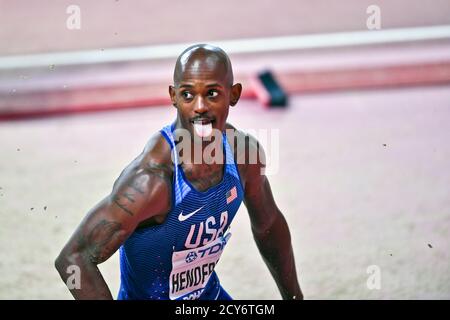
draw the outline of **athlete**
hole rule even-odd
[[[80,271],[80,286],[68,286],[75,299],[113,299],[112,295],[97,266],[119,249],[120,257],[121,283],[117,299],[162,299],[183,300],[187,299],[226,300],[232,299],[221,285],[214,269],[231,235],[229,227],[243,200],[250,217],[252,233],[259,250],[277,285],[283,299],[304,299],[298,282],[289,229],[285,219],[275,203],[268,180],[264,173],[265,156],[256,139],[236,129],[226,122],[230,106],[235,106],[240,98],[242,87],[239,83],[234,84],[231,63],[226,53],[220,48],[202,44],[187,48],[177,59],[174,72],[173,86],[169,86],[170,99],[177,110],[176,120],[151,137],[140,155],[126,167],[115,182],[111,193],[90,210],[56,259],[55,266],[65,283],[72,274],[67,269],[74,264]]]

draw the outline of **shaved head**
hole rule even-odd
[[[177,128],[183,128],[189,130],[192,136],[199,135],[200,125],[210,130],[211,128],[224,131],[226,127],[226,122],[230,106],[235,106],[239,100],[242,90],[242,85],[239,83],[234,83],[232,67],[228,55],[221,49],[217,47],[205,44],[198,44],[189,47],[183,51],[177,59],[173,76],[173,85],[169,85],[169,93],[172,105],[178,109],[177,118]]]
[[[228,56],[221,48],[205,44],[198,44],[187,48],[181,53],[176,62],[173,77],[174,85],[178,86],[180,82],[184,79],[186,73],[191,74],[198,74],[210,72],[215,72],[226,84],[231,86],[233,83],[233,73],[230,60]]]

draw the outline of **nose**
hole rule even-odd
[[[194,107],[194,111],[199,114],[202,114],[207,112],[208,110],[208,108],[204,100],[201,96],[198,96],[195,102]]]

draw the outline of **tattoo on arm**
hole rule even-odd
[[[112,240],[116,240],[119,235],[118,232],[121,228],[121,224],[113,221],[101,220],[91,231],[85,238],[82,234],[78,240],[81,247],[86,247],[89,260],[93,263],[98,264],[103,262],[111,256],[115,250],[117,245],[117,241]]]
[[[143,191],[141,186],[137,183],[139,182],[134,180],[132,181],[127,185],[136,191],[141,194],[144,194],[144,191]]]
[[[126,191],[123,195],[123,197],[127,198],[130,202],[134,203],[135,202],[134,197],[134,195],[130,193],[126,193]]]
[[[127,204],[129,200],[129,202],[134,202],[134,200],[130,194],[126,193],[121,197],[122,196],[115,196],[113,200],[114,203],[120,208],[124,211],[131,216],[135,215],[134,214],[132,211],[127,208]],[[124,198],[126,198],[122,202],[121,204],[121,200]]]
[[[131,216],[134,216],[134,212],[129,208],[129,205],[135,203],[137,197],[144,194],[142,183],[139,179],[133,180],[127,184],[127,190],[121,193],[114,196],[113,201],[118,207]]]
[[[136,212],[132,210],[133,206],[132,205],[139,201],[139,197],[145,196],[146,184],[148,183],[148,179],[143,174],[142,176],[138,174],[132,180],[127,182],[126,185],[125,190],[117,193],[113,198],[113,202],[120,208],[130,216],[134,216]],[[171,167],[163,164],[148,163],[144,169],[147,173],[147,177],[148,175],[155,176],[163,179],[170,184],[170,176],[169,172]]]
[[[169,176],[170,178],[170,174],[169,173],[171,169],[171,167],[165,164],[148,163],[145,168],[146,171],[151,174],[159,177],[163,179],[168,180],[170,181]]]

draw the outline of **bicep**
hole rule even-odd
[[[260,175],[260,176],[252,179],[246,184],[245,197],[244,201],[248,211],[253,232],[256,234],[261,234],[269,230],[274,222],[281,213],[278,208],[273,197],[269,181],[265,175]]]
[[[75,232],[65,249],[69,253],[79,255],[93,263],[98,264],[103,262],[109,258],[121,245],[135,229],[140,222],[153,216],[158,214],[167,207],[167,185],[164,179],[145,170],[138,169],[133,170],[121,175],[114,185],[112,192],[93,208],[88,213]]]
[[[68,245],[71,246],[69,252],[75,253],[80,255],[85,259],[93,263],[98,264],[103,262],[109,258],[121,245],[133,230],[133,220],[126,217],[122,217],[119,211],[109,195],[89,212],[77,229]]]
[[[260,144],[256,139],[249,135],[245,135],[248,140],[245,151],[240,152],[245,154],[245,160],[247,164],[245,168],[245,195],[244,202],[247,208],[249,214],[252,230],[255,235],[262,234],[268,230],[281,214],[274,200],[269,180],[265,174],[266,160],[265,152]],[[251,161],[251,155],[256,156],[256,163]]]

